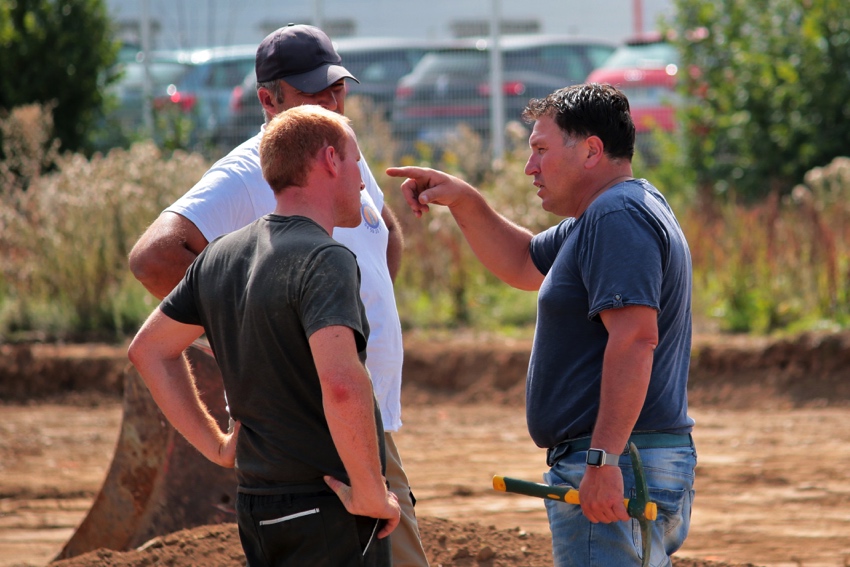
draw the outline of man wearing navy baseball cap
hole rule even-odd
[[[342,61],[328,36],[314,26],[290,24],[269,34],[258,47],[256,58],[256,74],[258,83],[264,83],[278,79],[284,79],[290,85],[306,93],[315,93],[342,79],[349,78],[359,83],[349,71],[342,66]]]
[[[371,329],[366,362],[381,411],[387,460],[386,475],[390,490],[397,495],[401,509],[401,523],[390,535],[393,566],[428,566],[413,508],[414,500],[392,434],[401,427],[401,404],[402,334],[394,297],[393,280],[401,264],[402,238],[394,213],[384,204],[383,194],[362,155],[358,164],[365,187],[361,192],[361,224],[355,228],[334,228],[332,236],[355,253],[361,273],[361,295]],[[214,239],[248,224],[275,209],[274,194],[262,175],[258,148],[264,131],[259,132],[212,166],[198,183],[159,216],[136,243],[130,255],[130,267],[136,277],[157,297],[162,298],[176,286],[195,257]],[[256,56],[257,93],[267,122],[289,108],[306,104],[315,104],[344,115],[346,79],[357,80],[344,66],[329,37],[314,26],[290,24],[271,33],[259,44]],[[346,487],[337,485],[334,490],[344,498]]]

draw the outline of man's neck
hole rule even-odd
[[[332,234],[334,225],[333,216],[329,211],[329,208],[321,205],[315,195],[307,195],[307,189],[299,187],[289,187],[276,196],[277,205],[273,213],[283,216],[300,216],[308,218],[320,225],[328,234]]]
[[[633,179],[631,166],[626,167],[622,167],[610,170],[607,175],[599,177],[595,183],[596,189],[588,192],[581,206],[575,215],[576,218],[580,217],[583,213],[592,203],[601,194],[617,184]]]

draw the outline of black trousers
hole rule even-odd
[[[239,493],[237,499],[237,521],[241,543],[249,567],[391,567],[390,538],[378,539],[377,534],[384,521],[348,513],[337,496],[329,490],[322,493],[270,495],[252,495]]]

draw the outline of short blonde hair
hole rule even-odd
[[[266,126],[259,148],[260,158],[263,176],[276,194],[290,186],[304,187],[313,161],[324,147],[330,146],[334,147],[342,159],[345,159],[346,142],[349,135],[347,128],[350,119],[316,105],[304,105],[291,108],[275,116]]]

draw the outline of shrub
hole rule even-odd
[[[50,105],[55,111],[55,134],[61,141],[63,150],[75,151],[87,148],[90,135],[104,104],[103,92],[107,83],[117,78],[105,72],[116,60],[119,45],[113,38],[113,31],[104,0],[16,0],[0,2],[0,108],[9,111],[16,107],[28,104]]]

